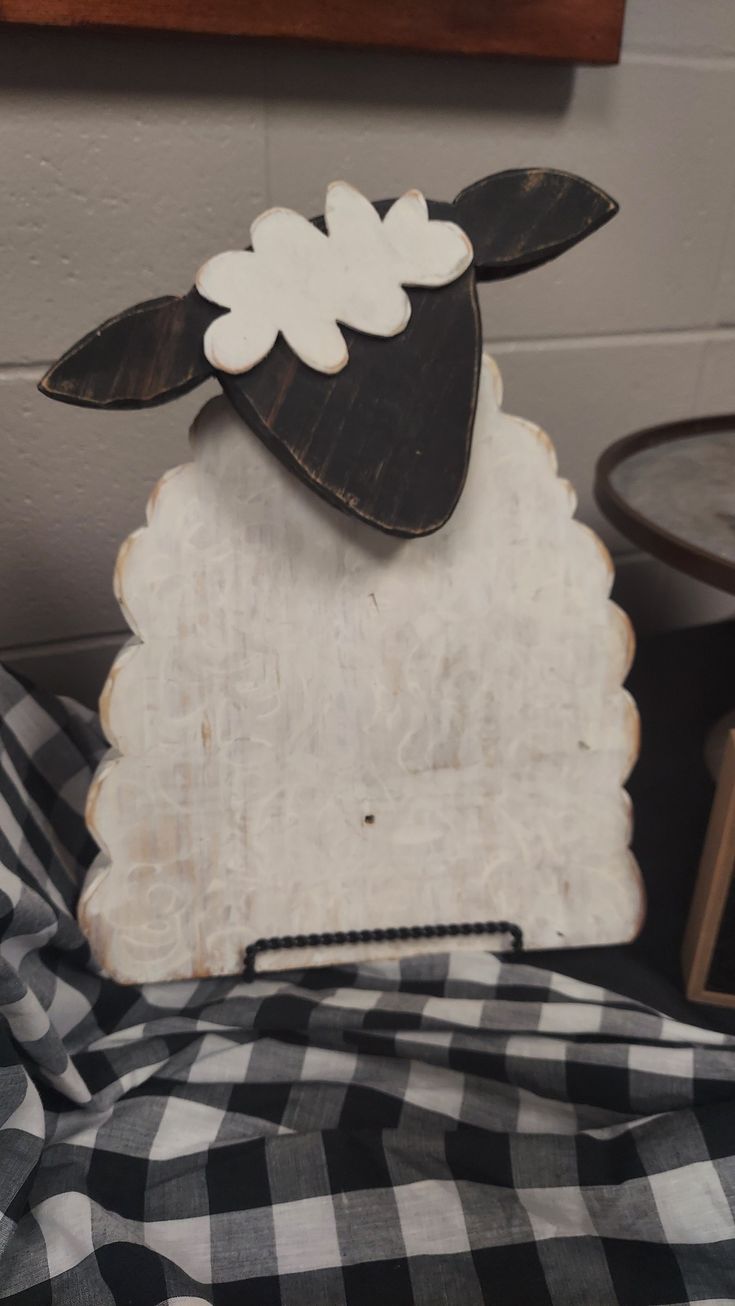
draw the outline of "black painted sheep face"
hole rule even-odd
[[[259,363],[242,373],[220,371],[206,360],[203,343],[206,330],[224,311],[193,288],[188,294],[150,301],[125,311],[82,339],[54,364],[39,385],[43,393],[68,403],[105,408],[137,408],[163,403],[216,375],[231,403],[273,453],[305,483],[339,509],[393,535],[411,537],[433,533],[446,522],[457,504],[467,474],[479,376],[481,337],[476,281],[507,277],[548,262],[601,226],[618,212],[614,200],[588,182],[565,173],[540,169],[501,172],[469,186],[451,203],[428,201],[429,217],[459,225],[472,242],[473,262],[451,284],[410,290],[411,316],[405,328],[389,339],[343,328],[350,361],[330,376],[303,363],[280,335]],[[374,206],[382,218],[394,201],[381,201]],[[324,232],[323,217],[313,221]]]

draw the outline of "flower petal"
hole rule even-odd
[[[327,188],[325,204],[325,222],[330,239],[336,239],[339,243],[342,237],[346,237],[353,248],[359,248],[360,242],[380,232],[381,220],[373,204],[358,190],[347,182],[341,180],[330,183]]]
[[[207,260],[199,269],[195,282],[198,291],[205,298],[224,307],[234,307],[249,295],[252,282],[257,276],[257,266],[254,254],[250,251],[235,250],[223,252]]]
[[[258,315],[236,311],[225,314],[214,321],[205,332],[203,344],[205,356],[215,369],[229,373],[239,374],[250,370],[270,352],[278,335],[278,329],[275,323],[262,313]]]
[[[326,374],[339,371],[348,361],[347,347],[338,323],[375,336],[392,337],[406,328],[412,309],[405,285],[439,286],[460,276],[473,258],[469,240],[456,224],[429,220],[427,202],[419,190],[409,191],[394,203],[382,221],[374,206],[357,189],[342,181],[329,185],[325,206],[326,234],[293,210],[275,207],[260,215],[251,226],[252,251],[229,251],[205,262],[197,277],[197,288],[204,297],[233,311],[214,321],[205,334],[204,349],[208,360],[219,370],[235,373],[250,370],[272,348],[279,331],[303,363]]]
[[[311,317],[293,317],[281,326],[282,334],[291,348],[304,363],[316,370],[330,375],[339,371],[347,364],[349,355],[344,338],[336,323],[326,319],[318,320]]]
[[[398,260],[399,274],[403,284],[437,286],[448,283],[462,274],[472,261],[473,253],[471,242],[459,226],[450,222],[429,220],[426,200],[420,192],[414,190],[406,193],[393,204],[383,220],[384,233]]]

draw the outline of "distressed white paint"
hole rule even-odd
[[[377,336],[391,337],[406,329],[412,307],[403,286],[439,287],[458,278],[473,260],[472,245],[465,233],[454,223],[429,219],[426,200],[418,190],[408,191],[393,204],[382,220],[369,200],[351,185],[339,180],[328,185],[324,209],[327,235],[291,209],[274,208],[260,215],[250,227],[252,249],[228,251],[210,258],[197,273],[197,289],[209,300],[231,310],[214,321],[204,334],[204,353],[215,368],[231,373],[247,372],[268,354],[280,333],[303,362],[323,373],[336,373],[349,361],[346,343],[337,323]]]
[[[116,574],[118,598],[137,637],[117,659],[102,699],[103,723],[114,750],[93,784],[87,813],[104,850],[81,897],[81,919],[97,956],[120,981],[236,972],[245,945],[263,935],[504,917],[522,924],[529,947],[619,942],[634,935],[643,909],[638,873],[628,850],[630,810],[622,787],[637,750],[635,705],[621,688],[632,650],[630,625],[608,598],[612,569],[607,552],[591,531],[572,520],[575,498],[568,483],[557,478],[554,451],[540,429],[501,412],[498,369],[484,359],[469,479],[455,515],[438,534],[416,541],[393,540],[329,508],[278,463],[222,400],[211,401],[194,426],[194,462],[164,476],[149,503],[148,524],[123,545]],[[396,944],[311,952],[309,961],[395,954]],[[400,952],[437,950],[426,942]]]

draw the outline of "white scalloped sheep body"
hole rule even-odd
[[[633,647],[629,624],[608,598],[613,568],[595,534],[573,520],[574,498],[543,431],[500,410],[500,374],[484,358],[468,484],[450,522],[434,536],[408,541],[384,536],[328,507],[279,464],[222,399],[210,401],[194,425],[194,462],[167,473],[150,498],[147,525],[124,543],[116,572],[117,595],[136,636],[115,662],[102,699],[103,724],[113,748],[90,790],[87,818],[103,850],[82,893],[80,918],[102,967],[124,983],[237,972],[247,943],[269,935],[506,918],[520,924],[529,947],[613,943],[633,937],[643,909],[638,871],[629,851],[629,806],[623,785],[638,749],[636,708],[622,686]],[[395,955],[395,943],[301,953],[298,963]],[[438,950],[436,942],[401,945],[401,953]],[[477,948],[485,940],[453,940]]]

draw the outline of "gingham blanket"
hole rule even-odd
[[[72,704],[29,692],[0,671],[0,1175],[0,1298],[35,1306],[87,1306],[215,1303],[219,1306],[547,1306],[646,1306],[735,1301],[735,1039],[673,1021],[640,1004],[559,974],[481,953],[298,973],[249,985],[237,979],[123,988],[96,974],[73,914],[79,879],[94,852],[80,816],[90,772],[103,747],[94,716]]]

